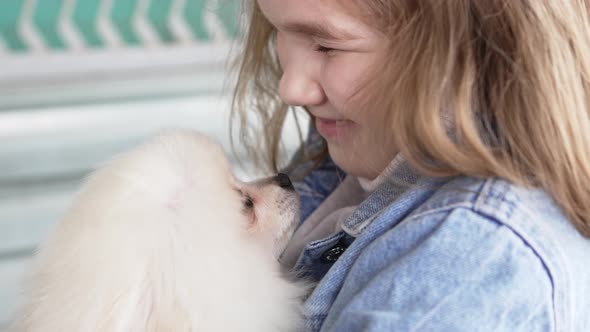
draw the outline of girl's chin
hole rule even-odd
[[[327,146],[329,154],[334,163],[348,175],[356,176],[368,179],[375,179],[389,165],[397,153],[397,151],[392,149],[387,150],[382,147],[392,146],[386,142],[381,142],[381,144],[368,143],[362,144],[359,136],[356,135],[350,139],[334,142],[327,140]]]
[[[354,176],[367,177],[367,173],[363,166],[368,166],[359,158],[355,158],[353,152],[351,152],[350,147],[346,144],[334,144],[328,141],[327,145],[330,157],[335,164],[347,174]]]

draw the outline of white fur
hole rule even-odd
[[[276,257],[291,234],[297,219],[298,201],[294,192],[282,189],[270,180],[253,183],[242,183],[234,179],[227,161],[220,147],[207,138],[191,131],[177,131],[163,135],[114,159],[89,177],[70,209],[38,253],[28,289],[26,303],[16,315],[14,331],[51,332],[98,331],[102,332],[135,331],[161,332],[192,331],[294,331],[300,329],[300,302],[308,286],[290,281],[281,274]],[[244,211],[244,198],[239,191],[254,198],[254,211]]]

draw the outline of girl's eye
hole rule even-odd
[[[331,51],[334,51],[334,49],[328,47],[324,47],[324,46],[319,45],[317,46],[316,47],[316,51],[317,51],[321,53],[327,53]]]

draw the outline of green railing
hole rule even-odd
[[[241,0],[0,0],[0,111],[54,105],[95,102],[191,94],[208,94],[221,90],[231,43],[238,37],[238,20]]]
[[[27,52],[45,50],[55,51],[72,49],[101,48],[149,45],[164,45],[176,43],[211,42],[219,39],[232,38],[236,35],[238,27],[236,18],[240,1],[232,0],[0,0],[0,45],[4,52]]]

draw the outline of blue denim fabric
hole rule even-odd
[[[320,282],[304,304],[307,329],[311,331],[470,331],[590,331],[590,241],[579,234],[549,197],[542,191],[521,188],[499,179],[480,179],[465,177],[438,179],[419,176],[405,163],[368,198],[344,223],[342,232],[308,244],[293,269],[301,275]],[[327,167],[312,173],[295,187],[301,190],[303,216],[309,215],[327,195],[325,190],[337,186],[338,169]]]
[[[342,181],[346,175],[331,159],[327,158],[310,173],[303,177],[306,171],[313,167],[313,162],[307,162],[297,168],[285,172],[290,173],[291,179],[304,177],[299,181],[293,181],[293,184],[300,196],[300,202],[301,206],[300,213],[300,221],[303,222],[331,193]],[[321,137],[312,127],[308,135],[306,148],[309,154],[316,154],[323,148]],[[300,149],[294,157],[295,161],[302,158],[302,152]]]
[[[301,223],[321,204],[324,199],[328,197],[331,193],[342,181],[346,175],[329,159],[320,165],[300,182],[293,182],[295,188],[300,195],[300,199],[301,209],[300,211]]]

